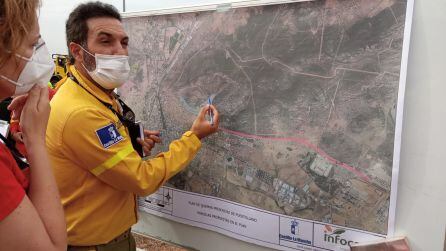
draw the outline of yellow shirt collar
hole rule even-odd
[[[77,70],[73,64],[71,67],[70,65],[70,71],[73,76],[78,80],[80,85],[86,89],[97,98],[104,102],[108,103],[112,105],[114,104],[112,97],[101,89],[95,84],[90,81],[79,72]],[[113,94],[114,93],[110,94],[113,95]]]

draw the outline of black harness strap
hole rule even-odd
[[[8,139],[4,136],[1,134],[0,133],[0,138],[4,143],[8,149],[9,149],[15,160],[21,170],[25,169],[29,167],[29,164],[26,158],[19,152],[15,146],[14,142]]]
[[[72,80],[83,89],[115,114],[118,118],[121,123],[128,129],[133,148],[134,148],[142,158],[144,156],[142,146],[137,142],[137,138],[140,137],[139,132],[139,126],[135,122],[135,115],[131,108],[124,103],[117,94],[117,99],[123,111],[123,115],[122,115],[112,107],[112,105],[101,100],[82,85],[79,82],[75,76],[69,73],[69,78]]]

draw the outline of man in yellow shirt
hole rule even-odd
[[[217,131],[218,127],[218,111],[212,106],[203,107],[190,130],[179,139],[172,142],[168,151],[148,160],[143,160],[135,150],[129,133],[134,126],[134,114],[112,91],[125,82],[129,72],[127,43],[128,38],[123,28],[120,15],[114,7],[99,2],[80,4],[70,15],[66,25],[67,41],[71,57],[70,76],[60,87],[51,102],[52,109],[47,129],[47,145],[66,216],[69,250],[135,250],[134,241],[129,232],[131,226],[137,222],[137,210],[136,195],[145,196],[154,192],[170,178],[187,166],[197,153],[201,146],[201,139]],[[149,152],[155,142],[159,142],[158,133],[145,131],[145,140],[138,139],[145,153]],[[213,123],[209,123],[205,117],[206,113],[213,113]]]

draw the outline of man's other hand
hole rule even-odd
[[[160,133],[161,132],[157,131],[144,130],[144,140],[143,140],[140,138],[137,139],[138,143],[142,145],[143,147],[143,151],[145,156],[149,156],[151,153],[152,148],[154,147],[156,143],[161,143]]]

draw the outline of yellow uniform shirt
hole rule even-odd
[[[51,111],[47,131],[47,147],[64,208],[66,217],[69,245],[95,245],[107,243],[136,223],[137,219],[137,206],[134,194],[143,196],[153,193],[166,181],[188,165],[201,147],[201,142],[194,133],[187,132],[178,140],[171,142],[168,151],[144,162],[133,148],[127,130],[119,121],[116,115],[96,98],[113,105],[114,109],[119,109],[116,100],[108,95],[77,72],[73,65],[70,71],[84,88],[68,78],[51,101]],[[97,98],[88,93],[85,89],[94,94]]]

